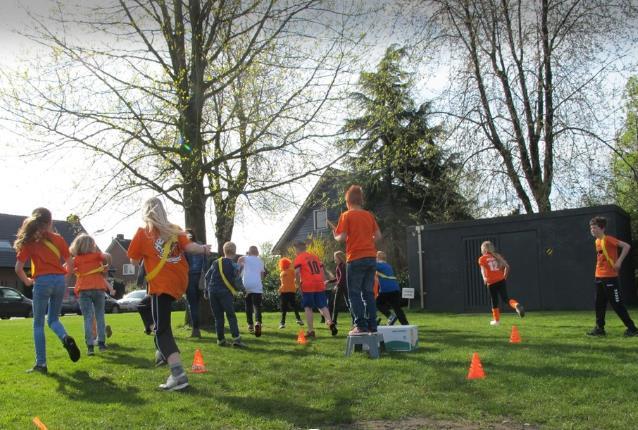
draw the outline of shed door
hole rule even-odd
[[[539,309],[541,304],[540,295],[538,267],[538,248],[537,233],[534,229],[533,231],[523,231],[508,233],[503,233],[498,235],[499,243],[497,250],[502,253],[505,258],[508,262],[511,270],[507,280],[507,289],[510,297],[515,299],[521,303],[525,308],[532,309]]]

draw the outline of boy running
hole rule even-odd
[[[603,217],[594,217],[590,222],[590,232],[595,238],[595,246],[597,254],[595,273],[595,284],[596,292],[595,299],[596,327],[586,334],[593,336],[605,336],[605,317],[608,300],[612,307],[627,328],[624,334],[626,336],[638,336],[638,330],[635,325],[623,303],[618,285],[618,272],[631,247],[629,244],[611,236],[605,234],[607,219]],[[622,250],[618,257],[618,248]]]

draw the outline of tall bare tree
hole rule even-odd
[[[222,0],[118,0],[96,8],[74,5],[65,9],[61,2],[55,16],[33,17],[35,25],[24,34],[49,50],[48,55],[30,65],[26,74],[14,76],[12,90],[2,93],[9,116],[24,125],[31,136],[38,132],[48,144],[43,150],[60,147],[88,149],[116,167],[108,182],[106,199],[97,199],[94,207],[99,208],[115,196],[125,197],[141,189],[150,189],[185,209],[185,224],[193,228],[198,237],[205,237],[206,202],[213,198],[219,246],[231,238],[237,199],[242,195],[264,193],[321,169],[327,163],[324,148],[308,146],[338,127],[324,118],[342,76],[344,60],[358,41],[345,35],[351,15],[346,9],[320,0],[255,0],[243,2]],[[295,169],[286,161],[296,156]]]

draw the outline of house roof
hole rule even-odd
[[[315,195],[326,185],[330,184],[334,184],[335,177],[344,175],[344,171],[328,167],[319,178],[290,223],[272,249],[273,252],[282,251],[285,244],[290,240],[290,236],[304,219],[304,216],[307,210],[312,207]]]
[[[131,240],[130,239],[126,239],[121,235],[117,235],[114,239],[113,237],[111,244],[107,247],[107,252],[112,252],[113,247],[117,245],[118,246],[126,253],[131,242]]]
[[[13,244],[16,239],[16,234],[23,222],[26,216],[20,215],[0,214],[0,267],[14,267],[16,260],[16,254],[13,248]],[[87,233],[82,224],[73,224],[66,221],[58,220],[53,220],[53,227],[65,240],[69,245],[77,235],[81,233]]]

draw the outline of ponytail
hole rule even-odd
[[[16,235],[16,240],[14,243],[14,248],[18,253],[22,248],[26,244],[38,241],[43,237],[43,233],[47,231],[52,220],[51,212],[48,209],[40,207],[35,209],[32,213],[32,215],[24,220]]]

